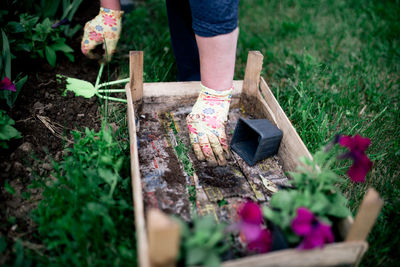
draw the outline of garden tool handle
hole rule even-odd
[[[355,241],[363,241],[367,239],[367,237],[375,222],[384,203],[384,202],[380,197],[378,192],[374,188],[369,188],[361,204],[357,214],[351,227],[348,233],[346,238],[346,242]]]

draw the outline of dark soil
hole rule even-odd
[[[48,177],[52,169],[51,159],[58,160],[62,159],[63,149],[73,141],[69,131],[74,130],[81,130],[87,127],[91,129],[99,130],[101,123],[100,115],[98,109],[100,101],[96,98],[87,99],[82,97],[75,97],[73,93],[62,96],[65,85],[56,81],[56,75],[61,74],[95,83],[99,67],[98,61],[87,59],[80,51],[80,42],[83,31],[82,29],[71,39],[66,41],[74,50],[75,62],[70,62],[63,54],[57,54],[57,65],[53,69],[44,59],[31,59],[24,55],[16,54],[16,58],[12,62],[12,72],[16,74],[21,72],[28,75],[28,80],[23,87],[13,108],[9,109],[5,102],[0,102],[0,109],[6,110],[7,114],[16,122],[15,128],[21,132],[22,138],[9,142],[9,149],[0,149],[0,236],[5,235],[9,241],[21,236],[25,237],[34,230],[34,225],[30,217],[30,213],[36,206],[41,197],[41,192],[37,189],[28,189],[29,185],[38,177]],[[99,1],[84,1],[79,8],[72,23],[84,26],[85,22],[96,16],[99,9]],[[15,193],[10,193],[10,185],[13,189]],[[7,191],[5,184],[9,185]]]

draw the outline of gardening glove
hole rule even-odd
[[[222,166],[226,165],[226,158],[230,158],[229,148],[225,132],[225,124],[226,122],[232,95],[233,88],[225,91],[216,91],[201,85],[201,91],[195,104],[192,109],[192,111],[186,118],[191,143],[195,154],[198,160],[205,160],[212,166]]]
[[[101,7],[98,15],[93,19],[85,24],[83,38],[82,37],[81,47],[82,53],[90,58],[95,58],[95,55],[91,51],[99,44],[103,43],[103,47],[105,51],[104,59],[107,61],[110,61],[113,53],[114,53],[120,36],[121,28],[121,22],[122,16],[124,12],[119,10],[113,10]]]

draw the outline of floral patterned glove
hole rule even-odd
[[[91,58],[96,58],[91,51],[99,44],[104,43],[103,47],[105,47],[105,53],[104,58],[108,61],[110,61],[112,55],[115,51],[120,36],[121,28],[121,22],[122,16],[124,12],[119,10],[113,10],[101,7],[98,15],[93,19],[85,24],[83,38],[82,37],[81,47],[82,53]]]
[[[197,100],[186,120],[189,131],[190,139],[196,157],[200,160],[205,160],[212,166],[222,166],[226,165],[226,158],[230,158],[229,148],[225,132],[225,124],[226,122],[232,95],[233,88],[225,91],[216,91],[201,85],[201,90]]]

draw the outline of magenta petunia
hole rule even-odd
[[[271,247],[272,240],[272,236],[270,231],[267,229],[262,229],[259,235],[258,234],[258,238],[250,242],[248,242],[247,247],[250,251],[254,251],[260,253],[264,253],[269,251]]]
[[[293,230],[296,234],[301,236],[305,235],[311,231],[312,223],[315,219],[315,217],[311,211],[304,207],[301,207],[297,209],[297,215],[294,220],[293,220],[291,225]]]
[[[261,209],[257,204],[251,201],[247,201],[241,208],[239,211],[239,215],[244,222],[254,224],[261,224],[263,221],[263,217]]]
[[[369,172],[372,167],[372,163],[365,153],[365,150],[370,146],[371,142],[369,138],[365,138],[358,135],[353,136],[355,137],[347,136],[340,136],[338,142],[341,146],[349,148],[349,152],[344,156],[353,159],[353,164],[350,168],[347,173],[353,182],[364,182],[366,174]]]
[[[323,223],[317,220],[313,213],[304,207],[297,208],[297,214],[293,221],[291,225],[293,232],[298,235],[303,237],[303,241],[301,243],[298,248],[301,249],[312,249],[318,247],[323,247],[325,243],[330,243],[334,241],[334,237],[330,226]]]
[[[12,83],[10,79],[8,77],[4,77],[4,78],[0,83],[0,89],[3,90],[7,90],[11,91],[16,92],[16,88],[14,83]]]
[[[269,230],[264,227],[263,215],[260,207],[255,203],[250,200],[243,204],[238,213],[240,220],[238,225],[240,232],[243,236],[247,245],[248,250],[257,252],[262,253],[269,251],[271,244],[271,234]]]

